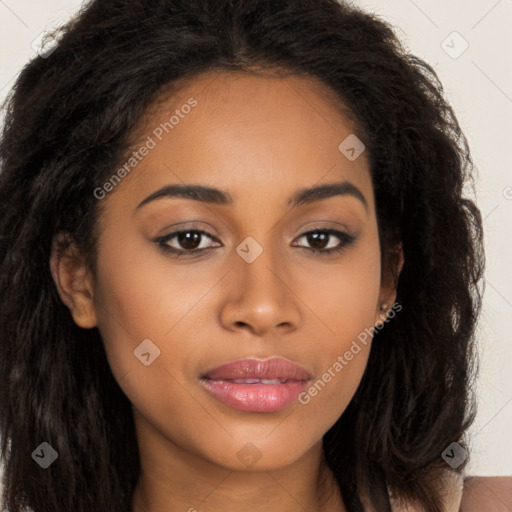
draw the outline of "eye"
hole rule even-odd
[[[356,237],[345,232],[329,228],[318,228],[303,234],[297,239],[305,238],[307,242],[313,246],[309,250],[315,254],[327,255],[333,253],[338,253],[343,251],[355,241]],[[338,239],[338,243],[334,240],[335,245],[329,244],[332,240],[333,235]]]
[[[176,231],[168,235],[156,239],[155,241],[165,252],[169,252],[174,254],[178,257],[183,254],[198,252],[202,252],[213,248],[213,246],[204,246],[203,242],[205,237],[209,238],[211,240],[218,240],[207,232],[199,229],[191,229],[189,228]],[[173,246],[170,242],[176,239]]]

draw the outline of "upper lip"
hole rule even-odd
[[[261,360],[253,358],[237,360],[223,364],[207,371],[202,377],[204,378],[218,380],[228,380],[248,378],[267,379],[296,380],[310,380],[312,377],[310,373],[302,367],[281,358],[276,357],[271,359]]]

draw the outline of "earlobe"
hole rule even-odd
[[[97,323],[97,319],[93,299],[93,293],[92,280],[84,258],[73,243],[69,242],[64,249],[60,249],[58,240],[54,240],[50,260],[50,269],[59,295],[63,303],[67,306],[70,311],[74,321],[78,326],[86,329],[96,327]]]
[[[400,243],[390,252],[387,255],[382,273],[381,288],[378,307],[376,312],[375,325],[382,325],[386,320],[390,310],[396,300],[398,280],[404,264],[404,257],[402,244]]]
[[[374,325],[378,327],[384,324],[386,320],[389,306],[385,303],[381,303],[379,307],[379,311],[377,313]]]

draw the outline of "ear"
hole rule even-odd
[[[60,297],[63,302],[69,309],[72,315],[74,321],[79,327],[86,328],[94,328],[97,324],[97,319],[93,299],[93,281],[89,271],[84,257],[73,242],[68,239],[64,249],[62,247],[62,242],[66,241],[66,237],[59,233],[53,240],[50,262],[51,272]]]
[[[403,248],[401,242],[398,245],[387,253],[384,258],[381,276],[381,286],[375,319],[376,325],[380,325],[387,319],[388,312],[396,301],[398,279],[404,264]]]

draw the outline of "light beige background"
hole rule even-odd
[[[458,0],[449,2],[442,0],[361,0],[354,2],[390,21],[398,28],[399,36],[413,52],[433,65],[445,87],[446,93],[468,138],[479,175],[477,201],[485,219],[487,262],[485,304],[480,329],[481,374],[479,380],[479,411],[476,423],[471,432],[473,451],[468,473],[479,475],[512,475],[512,335],[508,329],[512,314],[512,152],[512,0]],[[4,99],[20,69],[33,54],[32,43],[41,32],[65,20],[79,8],[82,2],[78,0],[0,0],[0,102]],[[26,447],[29,452],[36,447]]]

